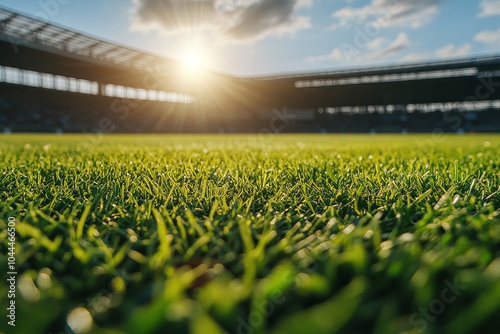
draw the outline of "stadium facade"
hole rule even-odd
[[[244,78],[208,72],[198,79],[190,78],[180,71],[180,63],[155,55],[60,26],[0,7],[0,132],[130,132],[153,133],[187,132],[192,133],[229,132],[445,132],[500,132],[500,56],[492,56],[426,63],[362,69],[263,77]]]

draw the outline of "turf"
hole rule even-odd
[[[500,135],[426,136],[299,135],[279,136],[107,136],[98,139],[79,136],[13,135],[0,138],[0,262],[2,283],[7,271],[7,219],[16,217],[17,247],[16,328],[8,327],[4,312],[7,305],[7,285],[0,283],[1,330],[10,333],[88,332],[93,333],[315,333],[497,333],[500,322]]]

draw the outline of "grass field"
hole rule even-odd
[[[500,135],[428,136],[295,135],[283,136],[107,136],[95,142],[81,136],[11,135],[0,139],[0,278],[1,331],[8,333],[184,333],[207,334],[229,333],[316,334],[345,333],[498,333],[500,319]],[[9,217],[16,217],[16,328],[7,325],[7,246]]]

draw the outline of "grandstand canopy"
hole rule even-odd
[[[96,60],[133,68],[139,70],[156,71],[160,71],[169,60],[159,56],[95,37],[67,28],[34,18],[0,7],[0,39],[16,44],[29,44],[30,47],[38,48],[47,46],[67,55],[90,57]]]
[[[21,100],[27,96],[31,99],[34,95],[47,97],[52,105],[63,98],[49,98],[52,94],[60,96],[66,94],[68,101],[85,100],[95,97],[95,103],[108,108],[118,97],[157,103],[154,108],[163,109],[162,103],[186,104],[182,110],[195,109],[202,117],[197,117],[198,121],[221,115],[232,120],[230,128],[237,128],[238,123],[253,119],[274,117],[274,110],[286,108],[294,112],[295,119],[319,118],[329,115],[364,113],[376,110],[389,113],[393,110],[407,112],[433,110],[499,110],[500,97],[500,56],[496,55],[420,63],[327,71],[254,77],[234,77],[210,72],[203,76],[203,80],[188,82],[177,69],[180,63],[151,53],[109,41],[0,7],[0,97]],[[40,104],[49,104],[42,98]]]

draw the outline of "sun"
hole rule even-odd
[[[183,62],[185,66],[191,69],[198,69],[202,67],[202,59],[200,55],[193,52],[194,53],[189,53],[183,58]]]
[[[213,60],[211,53],[213,49],[203,41],[196,40],[192,41],[186,41],[178,47],[179,52],[177,60],[180,66],[178,68],[179,74],[185,83],[190,85],[195,84],[199,84],[205,81],[206,77]]]
[[[192,49],[185,52],[181,59],[181,61],[187,71],[192,73],[201,71],[205,66],[206,64],[203,57],[201,50]]]

